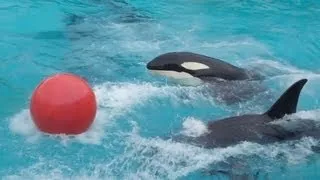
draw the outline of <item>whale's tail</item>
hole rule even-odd
[[[296,110],[300,94],[302,89],[308,80],[306,79],[302,79],[296,82],[287,89],[282,95],[265,114],[269,116],[272,119],[279,119],[283,117],[287,114],[291,114],[296,113]]]

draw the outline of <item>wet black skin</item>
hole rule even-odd
[[[186,72],[190,74],[195,77],[205,80],[213,78],[218,78],[226,80],[246,80],[256,78],[254,74],[242,68],[237,67],[224,61],[214,58],[203,55],[190,52],[170,52],[158,56],[149,62],[146,66],[148,70],[163,70],[181,72]],[[180,65],[186,62],[196,62],[201,63],[206,65],[210,68],[208,69],[194,70],[190,70],[185,68]]]
[[[166,71],[185,72],[197,78],[201,79],[204,83],[208,83],[210,87],[208,90],[211,95],[217,98],[218,102],[224,103],[228,105],[239,103],[249,100],[253,97],[262,93],[266,92],[267,89],[262,84],[263,77],[256,73],[242,68],[237,67],[221,60],[198,54],[190,52],[170,52],[158,56],[149,62],[146,66],[148,70],[159,70]],[[193,70],[187,69],[181,66],[184,62],[197,62],[205,65],[209,67],[208,69]]]
[[[301,79],[288,88],[283,94],[268,111],[262,114],[249,114],[211,121],[207,125],[208,131],[210,132],[199,137],[194,138],[182,136],[173,137],[173,140],[186,142],[206,148],[225,147],[237,144],[244,141],[254,142],[262,144],[289,140],[298,139],[304,136],[310,136],[318,138],[320,134],[320,129],[307,129],[304,131],[292,132],[287,131],[281,126],[269,122],[272,122],[282,118],[287,114],[292,114],[296,112],[297,105],[300,93],[307,80],[308,79]]]

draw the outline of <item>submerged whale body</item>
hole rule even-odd
[[[320,129],[310,128],[303,130],[299,129],[299,131],[289,131],[274,122],[275,122],[281,119],[286,115],[296,113],[297,104],[299,99],[300,93],[307,81],[307,79],[301,79],[288,88],[282,95],[273,105],[268,111],[262,114],[247,114],[239,116],[231,117],[215,121],[211,121],[206,125],[209,132],[198,137],[193,138],[184,136],[178,136],[171,138],[176,141],[189,143],[206,148],[226,147],[231,145],[235,145],[245,141],[265,144],[275,142],[280,142],[290,140],[295,140],[305,136],[310,136],[316,138],[320,136]]]

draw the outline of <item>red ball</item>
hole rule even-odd
[[[95,95],[87,82],[83,79],[77,76],[70,74],[57,74],[46,79],[36,88],[32,96],[30,110],[32,118],[39,130],[51,134],[80,134],[88,130],[93,122],[96,115],[97,108]]]

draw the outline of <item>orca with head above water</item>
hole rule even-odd
[[[208,83],[210,93],[220,101],[227,104],[232,104],[245,101],[262,92],[266,92],[266,88],[262,86],[260,81],[252,81],[255,80],[262,80],[263,77],[253,72],[233,65],[218,59],[213,58],[203,55],[197,54],[190,52],[170,52],[161,55],[155,58],[148,63],[147,64],[147,69],[153,73],[166,77],[170,80],[178,81],[178,83],[186,85],[199,85],[203,83]]]
[[[238,144],[245,141],[263,144],[288,140],[293,140],[298,139],[304,136],[320,137],[320,130],[312,127],[303,131],[289,131],[273,122],[283,118],[286,115],[296,113],[297,104],[299,99],[300,93],[307,81],[307,79],[301,79],[288,88],[282,95],[273,105],[268,111],[262,114],[249,114],[227,118],[209,122],[207,125],[208,132],[198,137],[177,136],[172,138],[174,141],[191,143],[192,144],[207,148],[225,147]]]
[[[147,69],[153,73],[168,77],[173,79],[182,80],[192,80],[192,84],[198,84],[202,82],[220,80],[229,80],[227,81],[236,80],[245,80],[256,79],[258,76],[242,68],[237,67],[224,61],[203,55],[198,54],[190,52],[169,52],[156,57],[147,64]]]

